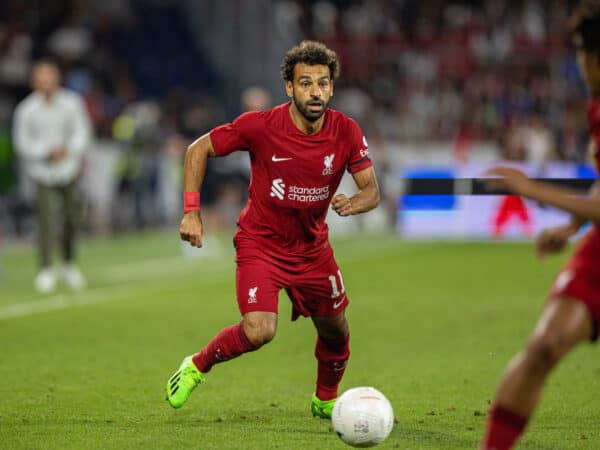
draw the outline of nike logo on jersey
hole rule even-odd
[[[290,157],[286,158],[279,158],[275,156],[277,155],[273,155],[272,157],[272,161],[275,162],[277,162],[291,160],[294,159]]]
[[[338,302],[334,302],[333,305],[333,309],[336,309],[343,304],[344,300],[345,299],[343,299]]]

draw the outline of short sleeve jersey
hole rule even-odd
[[[331,109],[326,110],[323,128],[315,135],[307,135],[296,127],[292,121],[289,110],[291,103],[287,103],[263,112],[250,112],[243,114],[230,123],[217,127],[210,132],[211,141],[217,156],[225,156],[233,151],[249,151],[251,163],[251,176],[248,201],[238,220],[238,233],[264,243],[280,252],[296,255],[303,254],[308,256],[327,241],[328,228],[325,220],[330,203],[346,170],[355,173],[372,166],[366,139],[356,122],[341,113]]]

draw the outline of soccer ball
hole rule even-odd
[[[356,387],[346,391],[337,399],[332,412],[332,422],[334,430],[343,442],[354,447],[371,447],[383,442],[389,435],[393,427],[394,417],[392,406],[386,397],[374,387]]]

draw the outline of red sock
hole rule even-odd
[[[250,342],[244,332],[242,324],[238,324],[225,328],[219,333],[198,353],[193,356],[192,360],[200,372],[205,373],[209,372],[213,365],[235,358],[245,353],[257,350],[259,348]]]
[[[501,406],[495,405],[490,413],[486,434],[484,440],[483,450],[510,450],[522,433],[527,423],[528,419],[517,414]]]
[[[315,351],[315,355],[318,361],[318,370],[316,388],[316,396],[321,400],[330,400],[336,398],[338,394],[338,386],[343,376],[345,370],[346,364],[350,354],[348,342],[349,342],[349,335],[341,340],[327,341],[318,336]]]

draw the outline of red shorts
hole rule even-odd
[[[335,316],[344,311],[349,303],[344,287],[341,273],[335,259],[330,245],[324,247],[321,256],[306,262],[289,262],[269,255],[261,250],[255,241],[245,238],[235,238],[236,254],[236,287],[238,306],[242,314],[253,311],[264,311],[278,313],[278,294],[281,289],[285,289],[292,303],[292,321],[299,316]]]
[[[553,284],[549,297],[550,299],[561,298],[565,298],[580,301],[585,304],[596,323],[600,323],[600,230],[594,225],[583,237],[574,255],[570,258],[556,278]]]

